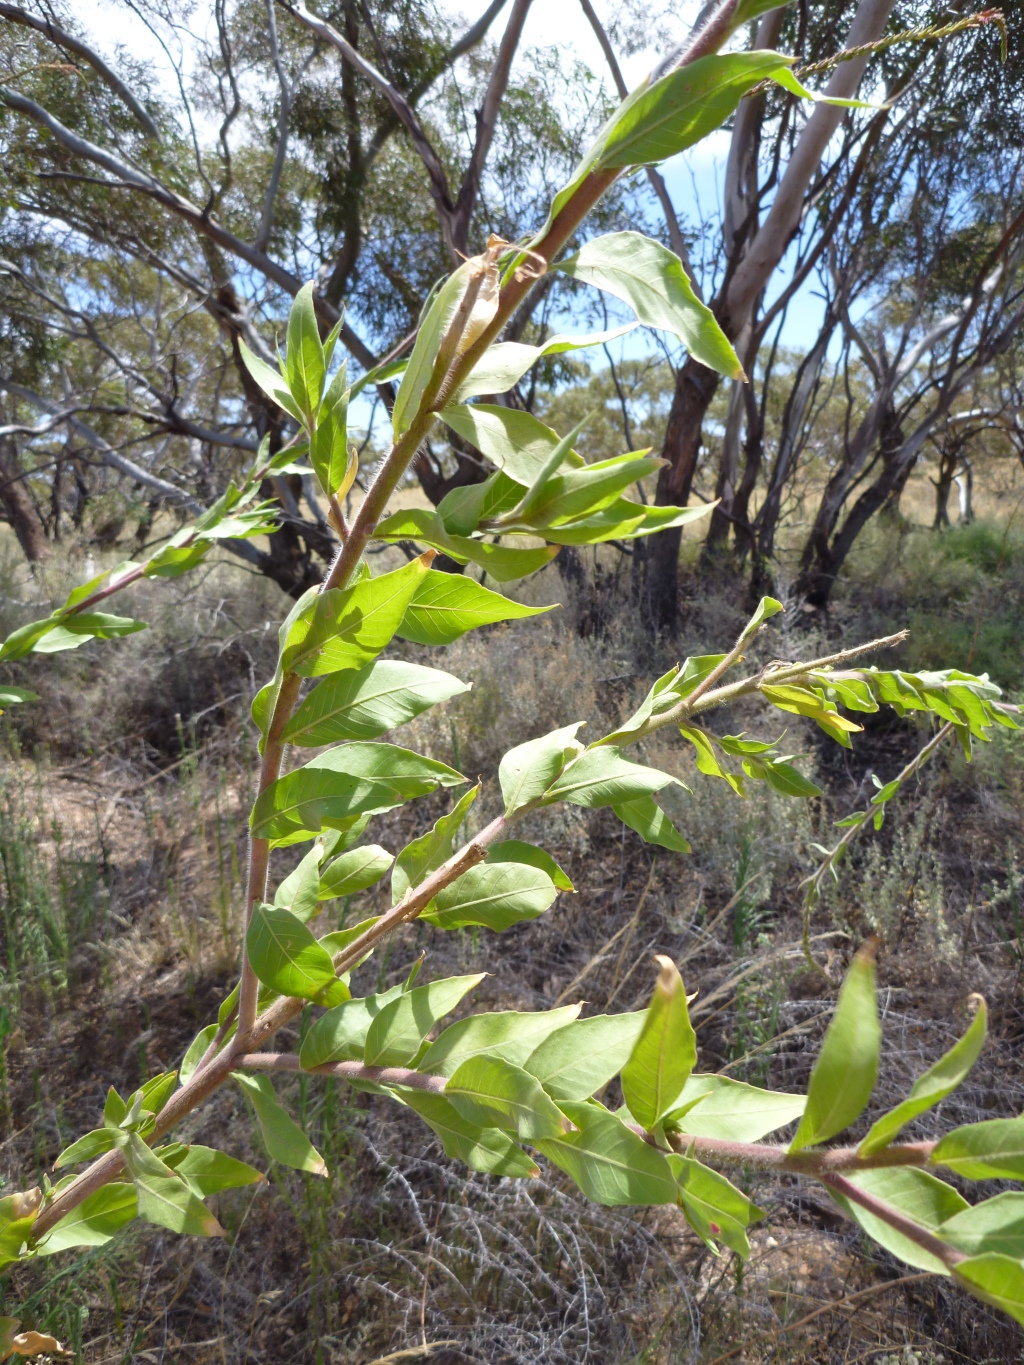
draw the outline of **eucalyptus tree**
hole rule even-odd
[[[131,13],[147,25],[156,57],[108,63],[71,12],[3,4],[3,175],[6,208],[0,232],[5,321],[0,376],[9,418],[3,446],[3,507],[32,559],[59,530],[68,490],[74,507],[98,489],[91,471],[100,465],[147,498],[188,507],[219,495],[266,434],[276,450],[295,423],[267,400],[240,362],[240,343],[270,361],[283,308],[308,273],[317,277],[317,312],[324,332],[343,317],[339,341],[362,372],[413,328],[437,278],[493,231],[512,241],[536,221],[606,107],[603,94],[557,51],[517,53],[530,0],[482,4],[473,22],[459,31],[425,0],[391,4],[342,4],[321,20],[302,7],[245,2],[212,8],[209,33],[195,25],[202,16],[186,5],[133,4]],[[295,594],[319,579],[338,542],[307,475],[286,471],[265,487],[284,513],[267,549],[230,545]],[[421,451],[415,470],[436,502],[447,490],[451,461],[448,445]],[[458,445],[456,462],[469,478],[480,476],[480,461]],[[511,327],[521,333],[548,290]],[[380,383],[378,401],[391,404],[394,386]],[[617,212],[614,195],[601,213]]]

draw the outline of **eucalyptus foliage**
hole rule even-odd
[[[415,1111],[453,1158],[485,1173],[529,1180],[542,1158],[561,1168],[588,1198],[605,1205],[677,1205],[710,1248],[749,1254],[748,1227],[764,1215],[718,1168],[743,1165],[812,1176],[870,1236],[909,1264],[947,1275],[1024,1322],[1024,1193],[970,1204],[943,1178],[1024,1180],[1024,1117],[969,1125],[932,1142],[899,1143],[900,1130],[962,1083],[985,1041],[984,1003],[963,1038],[856,1147],[828,1146],[865,1112],[877,1078],[881,1034],[872,953],[854,958],[804,1095],[774,1093],[700,1071],[684,983],[673,960],[661,954],[650,1004],[640,1012],[580,1019],[580,1005],[535,1012],[472,1012],[451,1022],[481,977],[420,981],[416,965],[402,984],[372,996],[352,995],[352,973],[396,927],[419,917],[436,933],[471,927],[496,933],[551,912],[571,883],[549,853],[517,836],[525,816],[561,803],[612,810],[648,842],[679,853],[689,845],[658,799],[678,779],[637,757],[637,742],[670,727],[694,750],[701,779],[725,782],[739,798],[757,781],[796,801],[820,794],[779,740],[716,733],[705,721],[722,703],[756,695],[775,719],[803,715],[847,748],[865,711],[922,712],[954,729],[966,751],[1014,721],[989,680],[956,670],[914,675],[860,665],[860,657],[900,638],[743,674],[743,657],[783,607],[766,597],[728,651],[688,659],[656,680],[634,715],[586,745],[573,719],[507,752],[496,774],[504,811],[470,838],[463,829],[480,789],[451,767],[382,738],[467,686],[446,671],[401,660],[396,640],[441,648],[479,626],[533,613],[472,579],[433,568],[438,551],[503,583],[536,572],[565,546],[634,540],[703,515],[703,510],[647,506],[631,497],[632,485],[661,465],[642,450],[588,464],[582,427],[561,436],[528,414],[475,398],[503,393],[537,357],[537,349],[496,339],[519,299],[552,266],[630,302],[641,321],[671,330],[724,375],[738,373],[738,360],[716,321],[688,287],[678,258],[634,232],[599,238],[567,261],[557,258],[575,226],[622,170],[669,155],[718,127],[757,80],[786,78],[788,59],[772,53],[714,53],[743,12],[726,0],[678,68],[634,92],[604,128],[528,247],[496,241],[449,276],[422,317],[393,407],[394,443],[350,526],[340,508],[354,471],[345,428],[350,389],[343,366],[331,377],[335,332],[321,340],[311,284],[296,297],[279,371],[246,354],[253,380],[303,427],[300,441],[273,457],[263,452],[248,480],[144,563],[125,565],[76,590],[50,617],[20,628],[0,648],[1,661],[143,630],[143,623],[96,610],[108,596],[141,577],[174,576],[195,567],[221,538],[260,535],[275,515],[257,496],[264,474],[308,459],[344,544],[325,582],[299,599],[280,626],[277,670],[252,701],[262,766],[251,818],[250,872],[240,982],[172,1071],[123,1098],[111,1089],[98,1125],[59,1155],[54,1183],[0,1200],[0,1263],[104,1244],[135,1217],[190,1236],[223,1235],[206,1199],[264,1176],[229,1154],[168,1136],[218,1086],[233,1082],[248,1102],[270,1159],[305,1172],[326,1174],[325,1162],[274,1093],[275,1074],[338,1076]],[[452,492],[435,511],[390,511],[387,504],[434,422],[445,422],[497,466],[485,483]],[[374,843],[373,818],[446,787],[453,808],[402,850]],[[391,908],[339,933],[317,933],[319,907],[390,879]],[[421,549],[404,567],[373,574],[367,549],[410,540]],[[314,1016],[297,1053],[265,1050],[275,1033],[310,1007]],[[304,857],[269,900],[267,875],[274,850],[303,844]],[[855,826],[881,819],[896,787],[881,789]],[[600,343],[593,334],[547,343],[564,349]],[[797,1123],[788,1144],[762,1141]],[[32,699],[5,687],[4,704]],[[616,1082],[624,1103],[604,1102]],[[285,772],[288,745],[299,761]]]

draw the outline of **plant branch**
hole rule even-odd
[[[966,1254],[957,1250],[908,1217],[892,1205],[863,1189],[841,1175],[826,1175],[821,1179],[824,1185],[850,1202],[858,1205],[933,1256],[951,1270],[958,1264],[968,1258]]]
[[[444,1092],[447,1080],[443,1077],[424,1074],[408,1068],[370,1066],[354,1061],[333,1062],[306,1069],[302,1068],[298,1057],[294,1054],[266,1053],[245,1054],[236,1058],[236,1066],[246,1070],[315,1074],[355,1082],[367,1082],[388,1086],[399,1086],[440,1094]]]

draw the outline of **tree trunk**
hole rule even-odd
[[[725,432],[723,438],[715,494],[718,504],[712,512],[701,560],[706,563],[716,558],[725,550],[733,522],[736,492],[739,476],[740,457],[744,411],[744,385],[739,381],[733,381],[730,392]]]
[[[664,456],[669,462],[659,475],[656,504],[686,506],[690,495],[700,449],[702,422],[720,381],[718,374],[688,356],[678,375],[663,450]],[[653,627],[672,628],[676,624],[678,591],[678,561],[682,530],[676,528],[661,532],[649,538],[646,580],[640,609]]]
[[[973,469],[969,460],[965,456],[962,460],[961,471],[955,477],[959,494],[959,525],[971,525],[974,521],[973,498]]]
[[[47,557],[50,551],[44,527],[38,515],[25,483],[25,476],[19,462],[13,441],[9,438],[0,438],[0,503],[29,563],[34,564]]]

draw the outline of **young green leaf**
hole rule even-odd
[[[345,669],[357,668],[374,658],[392,639],[415,593],[428,571],[434,555],[428,551],[400,569],[375,577],[364,578],[347,588],[322,591],[299,615],[290,628],[282,655],[282,668],[304,677],[318,677]]]
[[[1024,1259],[1024,1192],[1014,1191],[1001,1194],[973,1206],[964,1203],[960,1209],[945,1218],[938,1230],[939,1235],[961,1251],[971,1256],[989,1252],[997,1252],[1019,1259]]]
[[[457,268],[444,282],[429,306],[419,326],[414,347],[407,364],[392,411],[392,422],[395,439],[399,439],[417,414],[424,391],[430,379],[441,344],[445,337],[466,292],[472,272],[476,268],[472,262],[467,261]]]
[[[226,1235],[216,1219],[190,1189],[145,1143],[136,1133],[129,1133],[123,1148],[125,1162],[137,1192],[139,1217],[175,1232],[208,1237],[220,1237]]]
[[[118,1181],[109,1183],[89,1196],[56,1224],[34,1250],[37,1256],[49,1256],[72,1248],[101,1246],[109,1242],[117,1231],[135,1218],[138,1212],[138,1197],[134,1184]]]
[[[534,548],[512,548],[478,538],[449,534],[437,512],[413,508],[394,513],[379,523],[374,530],[374,538],[392,543],[414,540],[447,554],[459,564],[474,563],[497,581],[503,583],[531,575],[546,565],[559,552],[556,544]]]
[[[275,893],[273,903],[276,907],[288,909],[297,919],[304,923],[315,915],[319,901],[319,866],[324,854],[323,839],[315,841],[313,846],[296,867],[280,884]]]
[[[546,804],[563,800],[589,808],[613,805],[651,795],[677,779],[661,771],[629,762],[617,747],[590,748],[568,765],[547,792]]]
[[[665,1156],[647,1143],[615,1116],[599,1106],[564,1101],[564,1111],[577,1129],[534,1142],[537,1149],[572,1178],[588,1199],[603,1206],[649,1206],[676,1203],[677,1186]]]
[[[61,1151],[53,1164],[55,1169],[90,1161],[112,1149],[116,1143],[115,1130],[116,1126],[106,1126],[87,1133]]]
[[[975,1296],[999,1308],[1020,1323],[1024,1323],[1024,1261],[995,1252],[989,1252],[960,1262],[955,1268],[954,1277]]]
[[[472,578],[430,570],[416,590],[396,633],[400,638],[424,645],[447,645],[472,629],[499,622],[535,616],[554,609],[554,607],[529,607],[512,601],[476,583]]]
[[[722,1076],[711,1074],[690,1074],[682,1091],[662,1120],[666,1128],[695,1137],[707,1137],[737,1142],[755,1142],[802,1116],[806,1105],[806,1096],[765,1090]]]
[[[480,1054],[461,1063],[447,1083],[445,1096],[467,1121],[481,1127],[495,1127],[517,1133],[520,1138],[529,1141],[558,1136],[570,1130],[573,1125],[560,1111],[535,1078],[522,1069],[498,1057]]]
[[[749,1259],[750,1249],[745,1227],[765,1214],[722,1175],[692,1158],[671,1154],[666,1158],[678,1185],[679,1201],[690,1224],[708,1246],[715,1250],[717,1238],[744,1259]]]
[[[487,862],[471,868],[439,893],[419,918],[442,929],[450,929],[478,924],[500,933],[522,920],[535,918],[546,911],[556,899],[558,891],[546,871],[524,864]]]
[[[33,1226],[42,1202],[42,1192],[37,1186],[29,1190],[12,1194],[0,1199],[0,1268],[21,1258],[23,1247],[31,1235]]]
[[[545,850],[534,845],[517,840],[507,840],[490,847],[487,861],[492,864],[507,863],[524,864],[543,871],[560,891],[573,892],[575,888],[565,872]]]
[[[239,339],[239,348],[244,365],[261,390],[299,423],[303,423],[303,413],[292,396],[285,378],[276,370],[259,358],[249,349],[244,340]]]
[[[350,461],[347,443],[347,412],[349,393],[346,384],[346,365],[343,361],[340,369],[329,386],[319,410],[316,428],[309,443],[310,462],[324,493],[329,499],[334,496],[343,497],[347,489],[343,486],[348,472],[355,476],[358,461]]]
[[[172,1156],[157,1152],[200,1199],[227,1189],[241,1188],[257,1183],[265,1183],[266,1177],[253,1167],[221,1151],[200,1145],[190,1145],[178,1151]]]
[[[642,324],[674,333],[697,361],[729,378],[743,378],[742,368],[734,350],[711,311],[697,297],[678,257],[662,244],[633,230],[604,235],[588,242],[575,255],[557,263],[554,268],[627,302]]]
[[[445,765],[394,745],[354,742],[329,751],[263,789],[254,806],[249,823],[254,836],[288,843],[308,837],[325,827],[345,830],[353,817],[386,811],[431,791],[465,782],[463,777]]]
[[[681,735],[692,743],[696,751],[696,762],[698,770],[705,775],[717,777],[725,781],[738,796],[745,797],[742,778],[730,772],[719,763],[711,736],[698,726],[681,722],[679,727]]]
[[[561,440],[557,433],[531,414],[521,409],[480,403],[469,405],[451,405],[439,414],[444,422],[495,464],[509,478],[524,488],[532,486]],[[564,457],[564,465],[577,468],[584,466],[584,459],[571,449]]]
[[[582,1006],[576,1004],[548,1011],[534,1012],[506,1011],[474,1015],[450,1025],[429,1048],[417,1066],[425,1073],[450,1077],[464,1061],[479,1055],[495,1056],[521,1067],[543,1042],[577,1018]]]
[[[324,1176],[328,1174],[326,1164],[301,1129],[277,1102],[270,1080],[267,1076],[233,1072],[233,1076],[252,1104],[265,1146],[271,1159],[293,1168]]]
[[[363,1060],[367,1065],[385,1067],[407,1066],[413,1061],[424,1039],[437,1022],[457,1006],[464,996],[483,980],[487,973],[437,981],[405,992],[382,1008],[372,1020],[367,1032]]]
[[[793,64],[792,59],[771,51],[754,51],[703,57],[652,82],[620,106],[606,127],[597,158],[597,168],[640,166],[661,161],[695,144],[729,119],[744,95],[756,84]]]
[[[313,426],[320,403],[325,375],[325,356],[319,333],[313,301],[313,285],[311,281],[301,288],[296,295],[289,314],[285,371],[292,396],[310,428]]]
[[[289,911],[258,902],[253,908],[246,936],[246,946],[250,965],[260,981],[278,994],[314,1000],[335,978],[331,956],[318,942],[306,926]]]
[[[983,1121],[955,1129],[939,1140],[930,1157],[931,1164],[944,1166],[959,1176],[974,1180],[998,1178],[1024,1180],[1024,1117]]]
[[[297,710],[282,733],[285,741],[302,746],[318,746],[348,739],[373,738],[401,725],[433,706],[469,690],[469,686],[446,672],[406,662],[378,660],[358,669],[346,669],[320,683]]]
[[[622,1091],[630,1113],[646,1129],[651,1130],[668,1110],[681,1091],[696,1062],[696,1039],[689,1017],[684,986],[677,968],[670,958],[656,954],[659,971],[652,1000],[646,1012],[642,1029],[622,1072]]]
[[[402,1095],[408,1106],[418,1113],[441,1140],[446,1155],[463,1162],[472,1169],[488,1174],[508,1176],[515,1178],[533,1178],[540,1174],[534,1161],[504,1133],[493,1127],[482,1128],[467,1121],[445,1096],[414,1090]]]
[[[393,857],[388,851],[377,845],[365,845],[351,850],[332,861],[321,873],[318,890],[318,899],[323,901],[345,897],[372,886],[381,879],[392,865]]]
[[[592,332],[579,336],[555,335],[539,346],[510,341],[492,344],[462,384],[454,397],[456,402],[463,403],[471,397],[504,393],[514,386],[537,361],[544,357],[608,343],[635,329],[636,323],[631,323],[596,333]]]
[[[437,820],[431,830],[408,844],[398,855],[392,875],[392,904],[398,904],[408,891],[452,857],[454,840],[480,790],[478,783],[462,796],[451,812]]]
[[[535,1076],[555,1101],[582,1101],[591,1097],[619,1073],[628,1061],[646,1020],[646,1011],[625,1014],[597,1016],[569,1024],[553,1033],[522,1063],[523,1069]]]
[[[810,1078],[805,1112],[789,1150],[794,1153],[807,1146],[825,1141],[852,1124],[867,1105],[873,1090],[877,1074],[881,1034],[878,1014],[873,956],[862,950],[854,959],[840,992],[834,1016],[828,1028]]]
[[[179,1081],[184,1086],[190,1080],[217,1033],[219,1026],[219,1022],[215,1021],[202,1029],[193,1040],[186,1052],[179,1067]]]
[[[645,841],[676,852],[688,853],[692,850],[689,842],[680,834],[671,821],[651,797],[642,796],[634,799],[613,804],[613,811],[622,822],[641,835]]]
[[[399,985],[384,993],[369,997],[352,999],[329,1010],[314,1023],[304,1038],[300,1052],[300,1063],[305,1070],[336,1061],[351,1060],[363,1060],[367,1035],[372,1021],[388,1003],[400,996],[403,988]]]
[[[853,1184],[898,1210],[928,1231],[944,1238],[942,1227],[945,1220],[968,1207],[966,1201],[950,1186],[921,1170],[907,1167],[893,1167],[852,1173],[847,1177]],[[944,1261],[925,1249],[881,1218],[831,1189],[830,1193],[843,1210],[874,1240],[908,1264],[935,1274],[948,1275],[949,1271]]]
[[[954,1091],[967,1077],[985,1042],[987,1027],[987,1006],[978,996],[978,1008],[974,1020],[960,1041],[926,1072],[916,1080],[907,1099],[876,1121],[858,1149],[860,1155],[865,1156],[887,1147],[905,1124],[934,1106]]]
[[[577,722],[513,748],[504,755],[499,766],[499,777],[506,815],[511,815],[542,796],[561,772],[567,761],[581,752],[574,736],[584,722]]]

